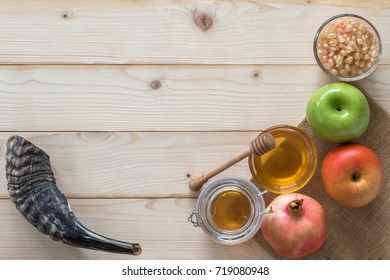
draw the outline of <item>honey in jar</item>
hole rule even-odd
[[[313,175],[317,164],[317,156],[315,147],[310,137],[303,131],[298,128],[291,126],[277,126],[266,130],[274,137],[276,144],[274,149],[260,157],[254,155],[250,156],[249,161],[250,169],[255,183],[274,193],[287,193],[296,191],[304,186],[310,179]]]
[[[217,242],[228,245],[237,244],[245,241],[251,238],[259,229],[263,220],[263,215],[269,213],[265,211],[265,205],[262,193],[252,182],[239,177],[225,177],[212,182],[204,187],[199,196],[196,207],[189,216],[188,221],[197,227],[201,227],[207,235]]]
[[[241,192],[234,190],[228,190],[217,194],[211,203],[210,210],[212,219],[217,226],[224,230],[234,231],[239,229],[245,226],[249,219],[251,215],[251,205],[249,199]]]

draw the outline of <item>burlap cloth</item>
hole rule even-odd
[[[371,113],[370,124],[363,136],[355,141],[366,145],[375,151],[379,157],[383,165],[385,180],[385,184],[383,189],[379,196],[370,204],[356,209],[349,209],[338,205],[328,196],[324,190],[321,177],[321,166],[323,158],[330,149],[335,146],[319,139],[310,128],[305,118],[298,126],[309,134],[314,141],[317,148],[318,156],[318,167],[311,181],[302,189],[298,192],[311,196],[320,202],[325,207],[327,222],[327,235],[324,245],[316,252],[303,258],[304,259],[319,259],[324,260],[329,259],[378,260],[383,259],[390,260],[390,188],[389,184],[390,168],[390,157],[389,153],[390,141],[390,116],[366,94],[370,107]],[[270,246],[268,245],[259,231],[256,237],[266,250],[270,252],[277,260],[282,258],[275,254]],[[272,194],[265,197],[267,205],[276,196]]]

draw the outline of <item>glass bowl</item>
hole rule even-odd
[[[274,149],[259,157],[253,154],[249,156],[249,168],[253,177],[254,183],[263,188],[273,193],[282,194],[294,192],[305,186],[313,176],[317,166],[317,152],[314,144],[311,138],[302,130],[296,127],[287,125],[280,125],[269,128],[264,131],[271,134],[275,139],[276,145]]]
[[[381,57],[382,49],[381,39],[379,34],[375,27],[367,20],[360,16],[351,14],[341,14],[333,17],[324,22],[318,30],[314,38],[313,49],[315,58],[318,64],[325,73],[339,81],[348,82],[356,81],[362,79],[372,73],[377,66]]]

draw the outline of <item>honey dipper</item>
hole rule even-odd
[[[193,191],[197,191],[211,178],[237,163],[252,154],[255,154],[256,156],[260,156],[266,153],[275,148],[275,140],[273,136],[269,133],[263,132],[256,137],[253,141],[251,141],[249,149],[234,157],[208,173],[201,176],[197,177],[191,179],[188,184],[189,188]]]

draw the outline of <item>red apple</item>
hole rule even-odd
[[[384,175],[381,163],[377,155],[368,147],[364,145],[355,143],[347,143],[334,148],[326,155],[322,163],[322,177],[325,190],[332,199],[344,207],[353,208],[357,208],[370,203],[378,196],[384,184]]]

